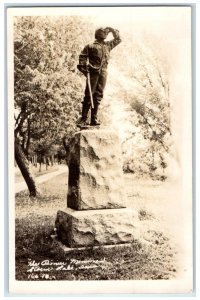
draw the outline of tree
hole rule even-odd
[[[160,176],[163,176],[163,166],[168,164],[166,159],[171,150],[172,138],[171,140],[170,107],[170,95],[169,76],[170,72],[169,67],[168,58],[164,50],[164,46],[158,38],[150,35],[145,35],[138,40],[134,39],[130,36],[126,37],[126,47],[117,48],[115,54],[116,59],[109,71],[111,76],[110,83],[113,89],[109,88],[108,95],[107,103],[110,105],[104,105],[105,113],[105,118],[110,114],[106,112],[111,110],[110,119],[112,125],[119,129],[122,141],[124,158],[124,170],[135,172],[137,174],[146,174],[156,178],[159,170]]]
[[[41,193],[36,185],[34,177],[30,169],[29,163],[24,153],[20,143],[16,138],[15,140],[15,159],[20,170],[27,184],[30,194],[30,196],[36,197],[37,196]]]
[[[22,150],[27,157],[31,148],[37,150],[39,144],[47,149],[50,145],[59,143],[64,135],[70,135],[75,129],[75,122],[78,116],[80,109],[80,103],[79,99],[82,97],[83,83],[77,72],[76,66],[78,61],[78,55],[85,42],[89,36],[90,30],[84,20],[79,17],[15,17],[14,58],[15,72],[14,76],[15,82],[15,138],[19,138]],[[28,186],[29,176],[29,172],[22,173]],[[22,155],[22,151],[16,151],[17,156]],[[23,161],[25,157],[21,156],[19,161]],[[24,168],[28,165],[24,163]],[[19,158],[15,159],[18,163]],[[30,194],[34,194],[32,190]]]

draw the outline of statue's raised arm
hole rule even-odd
[[[115,47],[120,43],[121,43],[121,39],[119,31],[116,29],[111,28],[113,27],[106,27],[105,30],[107,33],[108,35],[111,32],[113,35],[114,39],[110,40],[112,41],[107,41],[106,44],[110,46],[110,50],[111,50]]]

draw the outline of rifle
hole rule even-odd
[[[91,72],[87,72],[87,81],[89,90],[91,105],[92,109],[94,109],[94,105],[92,92],[91,88],[90,73]]]

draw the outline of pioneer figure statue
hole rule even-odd
[[[83,127],[87,125],[87,118],[90,107],[91,107],[91,120],[90,125],[93,126],[101,125],[97,119],[98,108],[101,101],[103,97],[103,92],[106,84],[107,74],[107,67],[111,50],[118,45],[122,41],[119,35],[119,31],[110,27],[105,28],[100,28],[95,31],[95,40],[93,43],[86,45],[80,54],[79,59],[79,63],[77,67],[86,77],[87,79],[84,98],[82,104],[82,115],[77,124],[78,127]],[[110,32],[112,33],[114,38],[109,41],[104,41]]]

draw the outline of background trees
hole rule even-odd
[[[38,141],[45,143],[53,141],[57,143],[66,132],[69,133],[73,131],[80,106],[80,100],[82,96],[82,91],[83,83],[81,79],[77,74],[76,64],[78,55],[82,47],[83,41],[87,40],[83,33],[89,34],[88,24],[86,31],[86,26],[81,20],[74,17],[50,17],[23,17],[16,18],[15,27],[15,102],[16,116],[16,125],[15,132],[21,136],[23,148],[27,154],[32,141]]]
[[[23,162],[33,154],[52,155],[62,147],[62,140],[67,141],[76,129],[75,123],[79,115],[85,80],[78,71],[76,67],[79,53],[85,45],[93,40],[95,26],[86,19],[79,17],[60,17],[16,17],[14,27],[14,52],[15,138],[17,145],[22,151],[15,151],[17,156],[24,152]],[[109,69],[109,76],[101,112],[103,122],[115,128],[119,131],[122,142],[124,159],[124,170],[157,178],[165,179],[165,170],[168,164],[171,149],[170,112],[170,101],[169,66],[160,40],[152,36],[144,35],[138,41],[127,34],[123,39],[123,43],[114,49]],[[30,177],[30,169],[25,178],[26,182]],[[15,159],[19,162],[19,157]]]
[[[144,34],[138,41],[130,35],[126,35],[126,47],[121,46],[121,48],[117,54],[117,59],[110,68],[111,82],[107,96],[109,105],[104,104],[108,117],[110,109],[112,112],[112,120],[109,120],[115,128],[120,128],[123,148],[124,160],[124,171],[136,173],[134,174],[144,176],[144,174],[153,178],[164,180],[166,177],[165,170],[172,156],[172,143],[170,117],[170,112],[171,108],[170,101],[170,88],[169,77],[170,71],[168,59],[162,41],[154,36]]]
[[[14,54],[14,60],[15,72],[14,76],[15,84],[15,137],[18,142],[18,148],[20,145],[27,158],[31,151],[32,152],[47,154],[54,145],[61,144],[63,135],[70,135],[75,129],[75,122],[78,116],[80,108],[80,100],[82,96],[83,82],[80,76],[78,76],[76,67],[78,55],[90,32],[88,25],[83,22],[81,18],[71,17],[21,17],[15,19]],[[28,176],[24,179],[28,181]],[[42,146],[43,152],[40,151]],[[15,152],[16,154],[22,152]]]

